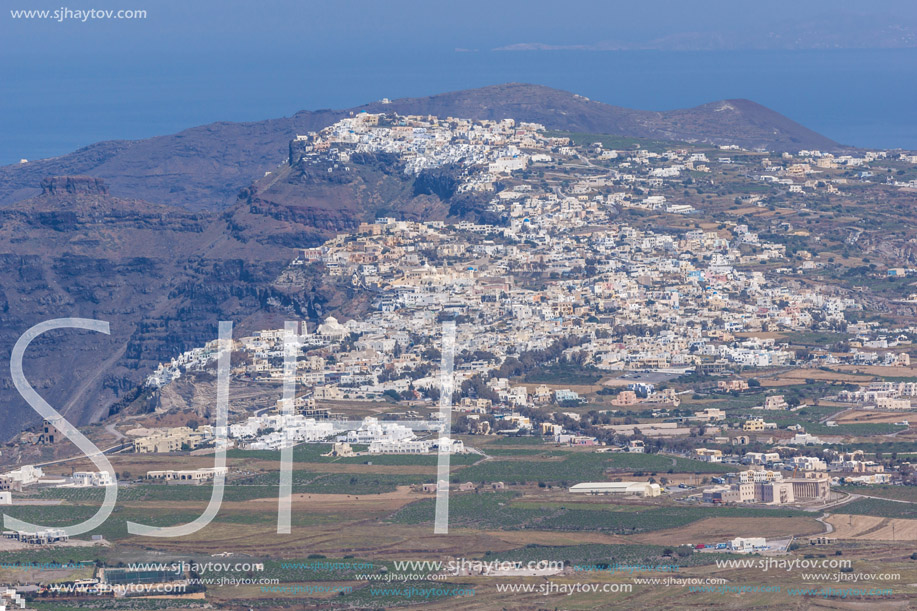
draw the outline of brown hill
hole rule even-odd
[[[0,168],[0,207],[38,194],[40,181],[47,176],[83,174],[105,179],[115,195],[197,210],[224,209],[233,205],[240,189],[284,161],[289,141],[298,133],[317,130],[349,114],[350,110],[302,111],[291,117],[248,123],[216,123],[146,140],[101,142],[63,156]],[[660,112],[627,109],[590,100],[578,95],[542,86],[514,83],[424,97],[395,100],[391,104],[373,103],[351,110],[448,115],[472,118],[511,118],[542,123],[550,129],[720,144],[735,144],[749,148],[762,147],[778,151],[808,149],[837,150],[841,146],[777,113],[748,100],[721,101],[689,109]]]
[[[360,108],[372,112],[384,112],[389,108],[403,114],[428,114],[493,119],[514,118],[543,124],[550,129],[711,144],[735,144],[749,149],[760,148],[776,151],[797,151],[803,149],[835,150],[842,147],[835,142],[767,108],[749,100],[724,100],[692,108],[661,112],[628,109],[599,102],[571,93],[537,85],[511,83],[471,90],[446,93],[429,97],[394,100],[391,104],[373,103]]]

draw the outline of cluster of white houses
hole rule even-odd
[[[729,152],[714,160],[697,151],[609,151],[599,144],[575,146],[566,138],[551,137],[537,124],[361,113],[295,139],[288,163],[334,175],[351,171],[352,160],[378,153],[395,156],[410,175],[445,166],[458,168],[456,189],[487,197],[487,211],[502,222],[417,222],[384,217],[297,253],[279,280],[293,282],[305,266],[321,266],[322,274],[372,294],[373,310],[363,318],[342,321],[329,317],[317,325],[300,324],[294,334],[296,415],[260,415],[229,426],[230,437],[246,449],[278,449],[305,442],[337,441],[334,452],[358,443],[374,454],[465,451],[458,439],[439,449],[437,437],[421,438],[405,423],[367,418],[345,432],[315,406],[320,401],[436,400],[441,383],[442,320],[456,320],[456,359],[451,381],[461,396],[454,409],[464,412],[474,433],[490,433],[491,421],[500,432],[538,430],[560,443],[591,445],[595,438],[564,430],[558,422],[535,422],[517,412],[546,405],[578,406],[584,398],[572,390],[515,383],[497,371],[510,360],[576,337],[559,357],[602,372],[721,375],[762,368],[850,363],[894,367],[908,364],[907,335],[856,320],[863,305],[856,294],[840,296],[817,283],[788,282],[785,276],[815,269],[814,254],[801,250],[788,257],[784,237],[804,235],[786,222],[771,227],[780,239],[767,240],[740,221],[676,231],[644,229],[620,221],[621,206],[691,215],[692,207],[673,200],[687,172],[709,172],[713,164],[732,165]],[[709,502],[793,503],[824,500],[831,482],[823,460],[798,455],[787,467],[806,476],[789,478],[761,468],[704,493]],[[760,156],[761,180],[787,186],[791,193],[837,192],[847,182],[817,181],[813,175],[836,167],[859,166],[877,158],[806,153],[799,156]],[[630,438],[625,450],[643,453],[646,441],[690,436],[697,428],[725,431],[726,411],[708,408],[687,416],[597,425],[617,436]],[[248,356],[232,375],[277,382],[285,375],[288,336],[283,329],[269,329],[237,340],[234,347]],[[799,448],[830,442],[770,415],[746,418],[732,445],[748,445],[750,439]],[[917,382],[883,382],[839,394],[838,399],[868,408],[906,410],[917,393]],[[644,405],[662,414],[682,403],[674,389],[630,384],[610,402],[615,409]],[[850,351],[797,351],[774,336],[813,330],[847,329]],[[158,387],[215,359],[214,342],[162,365],[148,382]],[[211,432],[205,429],[154,435],[134,443],[136,452],[193,448]],[[574,485],[574,493],[657,495],[659,486],[616,482]],[[775,466],[780,456],[771,451],[746,453],[742,461],[754,467]],[[755,409],[773,413],[794,409],[782,395],[771,394]],[[734,375],[715,384],[724,393],[749,391],[749,380]],[[882,481],[880,472],[831,465],[851,478]],[[694,458],[721,463],[723,451],[698,447]],[[548,182],[544,172],[566,174],[568,180]],[[757,196],[740,195],[747,206],[759,203]],[[779,427],[792,429],[793,436],[773,435]],[[729,438],[712,436],[714,444],[729,444]]]
[[[36,545],[46,545],[61,542],[66,542],[69,538],[67,534],[62,529],[45,529],[33,532],[21,531],[3,531],[3,538],[25,543]]]
[[[253,417],[229,427],[230,437],[238,441],[247,450],[275,450],[303,443],[324,442],[335,436],[336,431],[342,426],[354,426],[345,433],[336,436],[336,441],[340,443],[365,445],[369,454],[424,454],[432,452],[465,453],[465,447],[461,440],[444,438],[419,439],[412,428],[396,421],[381,421],[377,418],[367,417],[357,425],[342,421],[317,420],[300,415],[269,414]]]
[[[337,437],[339,443],[368,445],[368,453],[373,454],[425,454],[434,451],[449,453],[465,453],[464,443],[460,440],[452,439],[447,437],[427,439],[418,439],[412,429],[397,422],[380,422],[377,418],[366,417],[357,429],[349,431],[345,434]]]
[[[230,425],[229,434],[231,438],[243,441],[245,449],[256,450],[275,450],[296,445],[300,443],[324,441],[333,435],[334,427],[332,423],[327,421],[318,421],[313,418],[307,418],[300,414],[267,414],[269,415],[253,416],[242,422]]]
[[[854,298],[834,296],[817,287],[789,288],[778,274],[748,268],[775,259],[793,265],[782,244],[768,242],[739,222],[714,231],[697,228],[677,234],[640,229],[621,223],[616,209],[627,204],[661,210],[673,204],[655,192],[689,170],[710,171],[705,154],[692,151],[607,151],[601,145],[573,146],[567,139],[547,136],[539,124],[361,113],[297,139],[298,157],[290,162],[345,173],[353,155],[384,153],[398,156],[409,174],[453,164],[460,166],[458,189],[491,193],[490,211],[503,218],[504,224],[419,222],[382,218],[300,252],[282,277],[293,279],[299,266],[321,264],[328,275],[373,291],[376,310],[363,319],[342,322],[330,317],[312,330],[303,325],[296,331],[296,382],[310,400],[383,400],[392,393],[419,398],[433,396],[439,385],[438,363],[427,350],[439,344],[441,314],[468,320],[457,325],[457,347],[493,357],[458,362],[454,374],[455,387],[480,374],[500,400],[486,409],[578,400],[567,391],[544,393],[502,381],[492,374],[507,358],[575,334],[592,338],[565,353],[601,370],[718,371],[799,364],[799,354],[769,337],[747,337],[748,333],[844,326],[851,312],[861,307]],[[235,347],[250,355],[250,362],[233,373],[280,381],[284,374],[284,330],[272,329],[238,340]],[[148,382],[156,387],[167,383],[177,372],[213,361],[214,343],[165,363]],[[907,354],[893,349],[894,342],[872,338],[859,343],[884,364],[898,364]],[[544,169],[568,170],[572,180],[546,188],[542,181],[519,175],[519,168]],[[658,392],[640,398],[639,402],[679,404],[679,398]],[[598,174],[581,172],[583,158],[611,165]],[[551,280],[537,287],[524,279],[534,271],[550,275]],[[775,166],[792,183],[808,174]],[[623,407],[639,400],[625,392],[618,400]],[[857,332],[872,334],[875,328],[852,322]],[[654,329],[652,333],[628,333],[629,327]],[[814,352],[806,357],[813,362],[827,356]],[[509,186],[497,192],[494,183],[508,181]],[[784,408],[770,400],[765,409]],[[273,438],[266,447],[287,441]]]
[[[36,483],[44,476],[42,469],[31,465],[26,465],[14,470],[0,475],[0,491],[18,491],[23,489],[23,487]]]

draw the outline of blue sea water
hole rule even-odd
[[[344,108],[387,97],[420,96],[511,81],[536,83],[572,91],[597,100],[625,107],[656,110],[689,107],[724,98],[748,98],[769,107],[841,143],[865,147],[917,149],[917,49],[876,50],[699,52],[494,51],[400,52],[365,54],[360,51],[279,56],[268,54],[200,54],[191,61],[163,55],[124,63],[113,57],[54,63],[37,70],[26,62],[0,63],[0,79],[9,95],[0,96],[0,164],[59,155],[100,140],[145,138],[215,121],[252,121],[289,115],[303,109]]]

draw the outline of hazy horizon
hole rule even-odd
[[[386,97],[412,97],[513,81],[530,82],[572,91],[614,105],[652,110],[689,107],[725,98],[749,98],[837,141],[858,146],[917,148],[917,129],[910,109],[917,106],[917,7],[908,2],[890,2],[868,9],[854,2],[769,3],[766,7],[710,1],[704,11],[665,0],[627,8],[599,2],[540,3],[534,11],[530,2],[464,3],[460,10],[403,0],[382,5],[363,1],[327,5],[283,0],[258,8],[240,0],[195,3],[101,0],[69,9],[146,9],[145,19],[68,21],[0,17],[0,80],[7,95],[0,97],[0,164],[63,154],[98,141],[146,138],[216,121],[255,121],[321,108],[346,108]],[[14,0],[9,9],[62,9],[50,0]],[[899,47],[879,50],[858,48],[879,36]],[[772,49],[730,48],[747,40],[751,46],[782,40]],[[542,51],[493,51],[521,44],[537,44]],[[815,49],[798,49],[799,40],[822,46]],[[608,51],[616,44],[632,50]]]

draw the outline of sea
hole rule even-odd
[[[465,49],[380,53],[342,52],[278,56],[251,54],[201,54],[193,58],[155,57],[119,63],[116,58],[35,66],[25,62],[2,62],[0,79],[7,94],[0,97],[0,165],[60,155],[101,140],[146,138],[218,121],[254,121],[290,115],[300,110],[350,107],[380,99],[421,96],[506,82],[528,82],[563,89],[618,106],[652,110],[683,108],[727,98],[749,98],[843,144],[872,148],[917,149],[917,49],[693,52],[647,51],[502,51]]]

